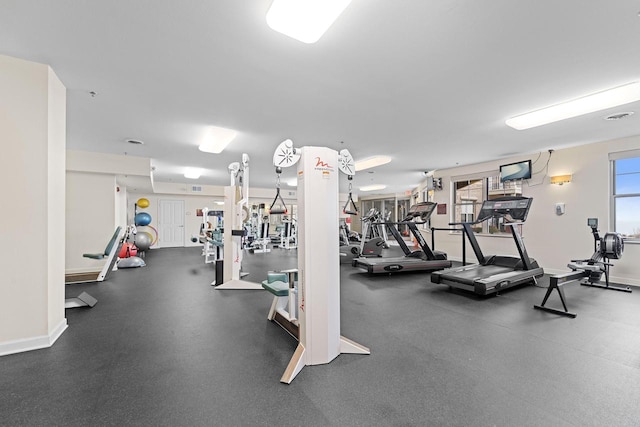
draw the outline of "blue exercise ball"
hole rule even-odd
[[[137,248],[141,251],[146,251],[150,248],[152,241],[152,240],[149,234],[144,232],[138,232],[134,238],[134,242]]]
[[[136,214],[134,218],[134,222],[136,226],[146,226],[150,224],[152,220],[151,215],[145,212],[141,212],[141,213]]]

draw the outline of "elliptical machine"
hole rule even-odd
[[[349,231],[348,227],[344,221],[341,221],[339,226],[340,230],[339,238],[340,236],[340,245],[339,249],[340,253],[340,264],[352,263],[353,259],[360,256],[361,247],[359,243],[352,243],[349,238]]]
[[[601,238],[598,231],[598,218],[588,218],[587,224],[591,229],[594,240],[594,252],[590,259],[571,260],[568,266],[572,271],[567,273],[551,276],[550,283],[542,303],[533,307],[537,309],[574,318],[576,314],[568,311],[563,285],[580,279],[580,285],[632,293],[629,286],[618,286],[610,284],[610,267],[614,265],[608,262],[612,259],[621,259],[624,249],[624,241],[620,233],[607,233]],[[544,306],[554,289],[557,290],[564,310]],[[600,282],[604,273],[605,283]]]
[[[362,217],[362,236],[360,244],[360,254],[357,256],[372,257],[378,257],[382,256],[382,248],[388,248],[385,237],[380,235],[380,226],[385,227],[381,224],[379,212],[372,207],[367,214]]]

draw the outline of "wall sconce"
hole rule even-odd
[[[564,183],[568,183],[572,181],[572,177],[571,173],[566,175],[561,175],[551,176],[550,179],[551,184],[563,185]]]

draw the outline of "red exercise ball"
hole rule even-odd
[[[122,245],[122,247],[118,255],[119,258],[127,258],[131,256],[136,256],[138,251],[137,247],[132,243],[126,242]]]

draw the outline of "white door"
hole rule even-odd
[[[159,200],[159,247],[163,248],[170,247],[183,247],[185,243],[184,236],[184,201],[180,200]]]

